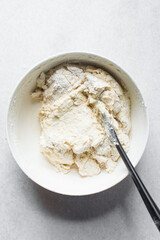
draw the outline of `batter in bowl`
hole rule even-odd
[[[117,150],[110,140],[101,121],[101,117],[104,111],[107,111],[108,115],[112,122],[121,143],[127,152],[129,148],[129,135],[131,126],[130,113],[130,99],[127,91],[120,86],[120,85],[112,76],[102,69],[87,65],[63,64],[45,73],[43,71],[37,79],[37,86],[35,90],[32,94],[33,99],[43,102],[39,114],[39,119],[41,127],[41,135],[40,140],[41,152],[45,155],[49,162],[55,166],[60,172],[68,173],[71,169],[76,167],[81,176],[93,176],[99,174],[103,168],[111,173],[115,168],[119,157]]]

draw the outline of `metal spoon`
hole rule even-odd
[[[136,171],[128,157],[123,148],[119,140],[112,124],[106,112],[102,115],[102,121],[105,127],[106,132],[109,134],[111,140],[114,144],[123,160],[134,182],[145,204],[153,220],[159,231],[160,231],[160,211],[159,209],[150,195],[142,181]]]

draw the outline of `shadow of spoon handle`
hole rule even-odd
[[[115,133],[118,144],[115,144],[116,147],[126,166],[131,175],[134,182],[145,204],[153,220],[159,231],[160,231],[160,211],[156,204],[150,195],[142,181],[136,171],[128,157],[123,148],[116,134],[117,133]]]

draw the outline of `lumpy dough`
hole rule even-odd
[[[41,127],[41,133],[40,140],[41,152],[45,155],[49,162],[55,166],[58,170],[66,173],[76,167],[81,176],[91,176],[99,174],[103,168],[106,172],[111,172],[115,169],[119,156],[118,152],[105,131],[104,127],[101,120],[102,113],[106,111],[115,129],[121,143],[127,152],[129,148],[129,135],[131,126],[130,121],[130,99],[127,91],[123,89],[115,79],[104,70],[92,66],[82,65],[66,64],[60,66],[45,73],[43,71],[37,79],[37,85],[35,90],[32,94],[33,99],[43,102],[39,114],[39,119]]]

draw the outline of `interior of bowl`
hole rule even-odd
[[[128,154],[134,166],[137,164],[140,159],[145,147],[148,135],[148,124],[145,104],[140,91],[130,77],[120,68],[109,60],[92,54],[82,53],[70,53],[66,54],[63,54],[48,60],[38,65],[25,76],[16,89],[11,99],[8,114],[8,121],[7,125],[8,129],[8,139],[12,153],[18,164],[25,173],[35,182],[47,189],[58,193],[70,195],[86,195],[96,193],[102,191],[111,187],[118,183],[127,176],[127,170],[121,159],[119,160],[118,165],[113,173],[108,174],[104,169],[98,176],[84,178],[79,175],[76,170],[72,170],[70,173],[66,174],[57,173],[55,167],[50,164],[40,152],[39,138],[40,136],[40,127],[38,119],[38,112],[40,107],[40,103],[35,103],[31,98],[31,93],[34,89],[36,85],[36,78],[42,71],[46,71],[53,67],[65,62],[79,63],[80,62],[98,66],[108,71],[118,81],[127,88],[130,94],[131,102],[131,113],[132,129],[130,135],[130,149]]]

